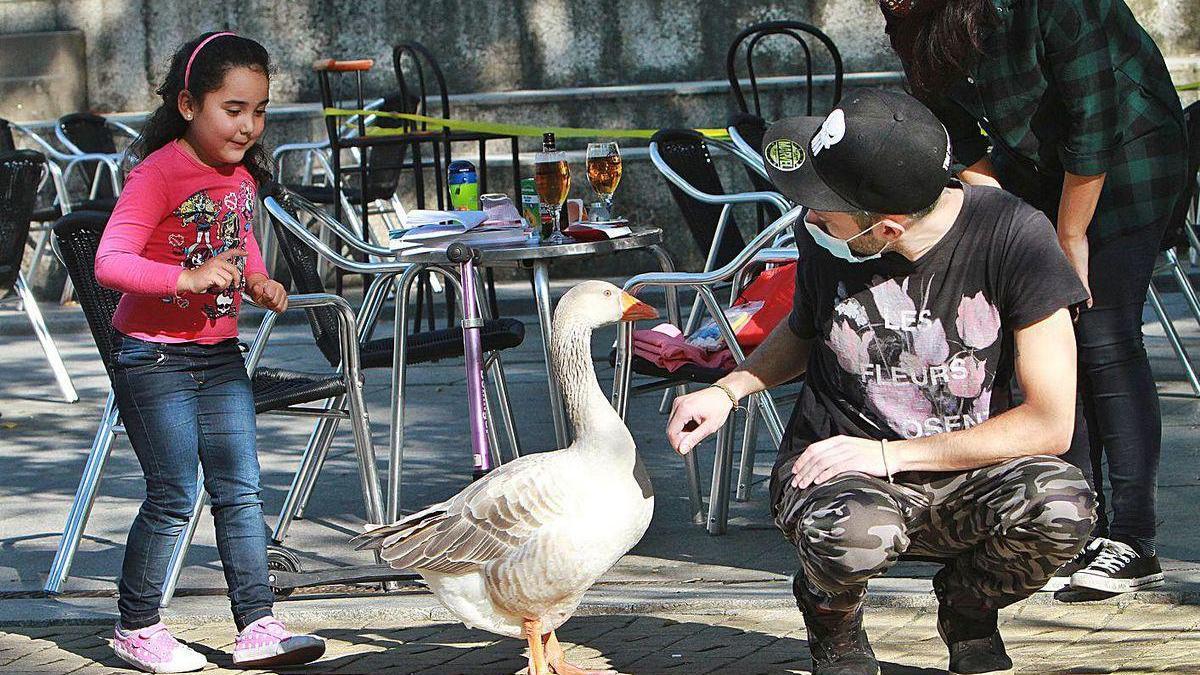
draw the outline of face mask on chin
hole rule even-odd
[[[835,257],[853,263],[860,263],[880,258],[884,253],[890,243],[886,244],[877,252],[873,254],[860,256],[852,251],[849,246],[849,242],[870,232],[876,225],[870,227],[848,239],[840,239],[829,234],[815,224],[805,221],[805,225],[810,235],[815,242]]]

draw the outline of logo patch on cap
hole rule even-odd
[[[839,142],[844,138],[846,129],[844,112],[839,108],[832,111],[824,121],[821,127],[811,140],[811,148],[814,155],[815,155]]]
[[[771,166],[780,171],[791,172],[801,167],[807,158],[803,145],[786,138],[779,138],[768,144],[764,152],[765,159]]]

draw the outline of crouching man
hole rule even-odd
[[[1011,673],[1012,666],[997,627],[997,610],[1030,596],[1082,547],[1094,521],[1094,496],[1078,470],[1057,458],[1070,443],[1074,416],[1076,359],[1070,307],[1088,298],[1044,215],[1000,189],[960,185],[949,180],[950,150],[946,131],[930,111],[906,95],[867,90],[848,99],[825,118],[791,118],[772,125],[763,143],[770,178],[788,198],[811,209],[796,238],[801,250],[793,312],[739,368],[713,386],[677,399],[666,429],[673,448],[685,454],[721,426],[743,398],[805,374],[806,381],[779,450],[771,486],[774,521],[799,552],[801,564],[792,586],[807,627],[814,675],[878,675],[879,668],[862,625],[862,608],[868,580],[886,571],[901,555],[930,556],[946,561],[934,580],[940,634],[947,643],[952,674]],[[1008,386],[1014,373],[1025,398],[1014,406]]]

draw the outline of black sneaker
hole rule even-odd
[[[808,645],[812,660],[812,675],[881,675],[880,666],[871,648],[865,631],[862,625],[863,610],[861,605],[854,612],[831,612],[817,609],[815,599],[808,590],[801,572],[797,572],[793,579],[793,592],[799,608],[803,614],[808,637]]]
[[[1013,663],[1007,654],[997,626],[998,613],[994,610],[981,613],[960,611],[939,603],[938,616],[938,631],[949,650],[949,662],[948,675],[1013,675]]]
[[[1089,589],[1111,593],[1122,593],[1152,588],[1163,584],[1164,578],[1157,556],[1142,556],[1131,545],[1115,540],[1105,540],[1104,546],[1088,566],[1072,575],[1070,584],[1074,588]]]
[[[1044,591],[1057,591],[1071,586],[1071,579],[1073,574],[1087,567],[1103,548],[1103,543],[1109,540],[1100,537],[1096,537],[1089,540],[1081,550],[1070,560],[1057,570],[1043,588]]]

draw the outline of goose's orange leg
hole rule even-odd
[[[541,630],[540,620],[527,618],[522,621],[524,635],[528,641],[530,652],[528,675],[551,675],[546,658]]]
[[[545,644],[545,651],[548,662],[553,671],[557,675],[617,675],[617,671],[609,670],[588,670],[582,669],[566,661],[564,651],[558,641],[554,630],[542,637]]]

